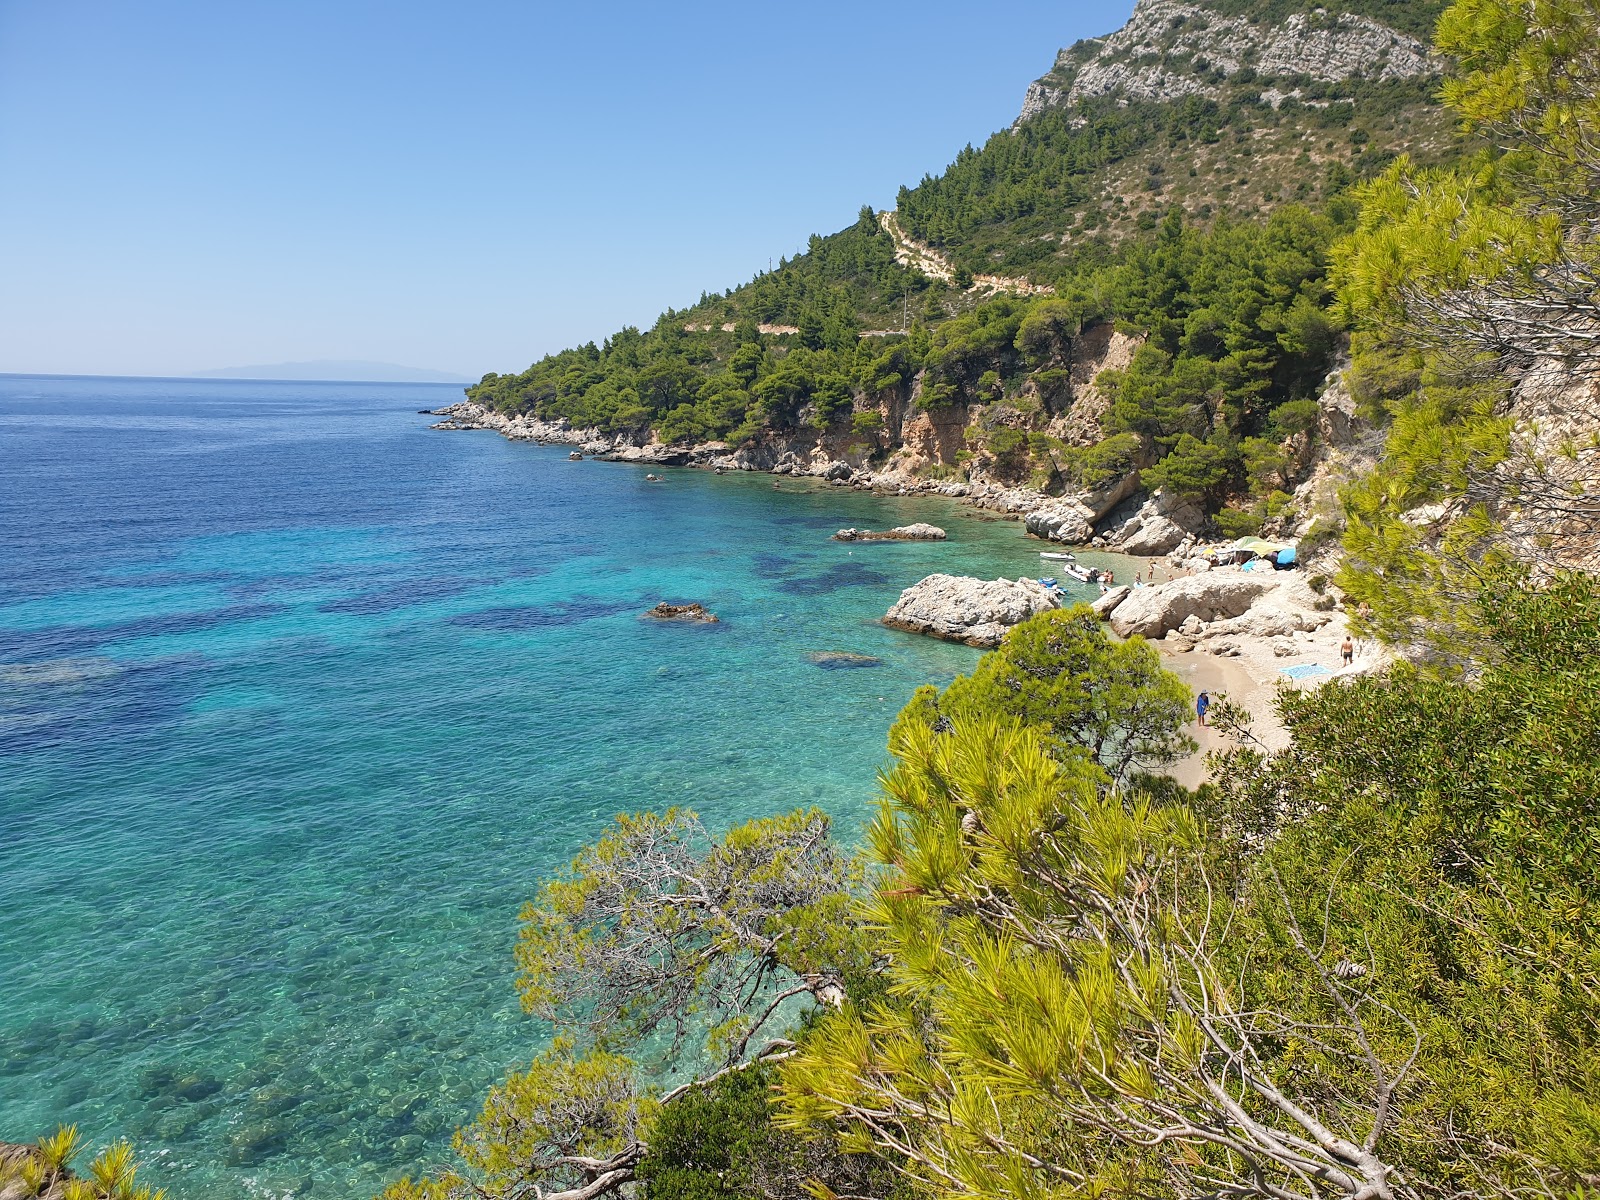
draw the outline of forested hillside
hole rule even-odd
[[[1409,646],[1411,659],[1276,695],[1290,744],[1269,752],[1240,705],[1210,710],[1235,746],[1208,759],[1210,781],[1193,792],[1152,774],[1186,752],[1189,691],[1139,635],[1114,642],[1088,606],[1025,619],[964,678],[918,691],[891,731],[881,805],[857,860],[844,855],[823,813],[803,810],[715,835],[682,809],[618,818],[527,906],[517,955],[524,1003],[566,1035],[495,1091],[457,1140],[457,1166],[393,1185],[384,1200],[592,1200],[636,1185],[649,1200],[1133,1197],[1406,1200],[1600,1196],[1600,551],[1600,0],[1460,0],[1440,17],[1436,46],[1453,64],[1443,95],[1478,147],[1444,167],[1402,158],[1362,186],[1256,220],[1187,226],[1177,211],[1097,261],[1070,261],[1052,298],[985,300],[893,344],[929,402],[997,407],[1025,377],[1039,396],[1084,321],[1109,316],[1139,331],[1138,349],[1109,380],[1096,462],[1115,474],[1117,445],[1164,486],[1228,497],[1238,466],[1277,474],[1335,343],[1352,335],[1345,384],[1385,450],[1368,476],[1344,479],[1344,587],[1353,632]],[[756,339],[746,316],[732,342],[761,382],[795,362],[865,363],[837,325],[784,354]],[[684,1082],[667,1088],[650,1071],[665,1045]]]
[[[878,810],[858,851],[808,808],[721,831],[681,808],[617,816],[554,878],[530,887],[515,955],[523,1006],[556,1033],[456,1134],[453,1162],[392,1183],[381,1200],[1085,1200],[1109,1196],[1189,1200],[1451,1200],[1600,1197],[1600,208],[1600,0],[1457,0],[1437,21],[1441,95],[1461,138],[1391,162],[1383,134],[1449,123],[1413,95],[1389,128],[1355,97],[1337,174],[1314,162],[1301,201],[1263,200],[1252,213],[1166,202],[1157,215],[1063,239],[1041,213],[1107,212],[1094,189],[1150,139],[1179,167],[1230,138],[1199,100],[1053,102],[901,198],[900,217],[972,275],[1055,233],[1029,272],[1051,295],[937,281],[896,264],[896,242],[873,212],[748,285],[473,389],[480,402],[644,439],[725,438],[739,446],[889,457],[884,413],[949,414],[956,452],[925,469],[1017,477],[1058,492],[1132,479],[1193,499],[1225,530],[1280,508],[1337,390],[1375,449],[1366,470],[1337,479],[1347,628],[1408,652],[1275,697],[1287,744],[1270,750],[1240,703],[1209,710],[1225,745],[1193,791],[1158,773],[1192,750],[1190,689],[1138,633],[1114,640],[1089,606],[1035,614],[949,686],[920,688],[891,730]],[[129,1151],[80,1191],[63,1184],[68,1134],[0,1162],[0,1194],[134,1196]],[[1217,0],[1213,13],[1308,18],[1283,0]],[[1417,32],[1432,11],[1363,0],[1358,9]],[[1082,348],[1118,339],[1124,354],[1084,383]],[[1241,99],[1236,119],[1274,132],[1273,107]]]
[[[911,267],[869,205],[850,225],[745,284],[664,314],[650,330],[629,329],[544,359],[517,375],[488,375],[468,396],[504,414],[528,414],[636,442],[780,449],[804,433],[817,472],[838,456],[881,467],[898,451],[907,413],[966,430],[916,469],[941,478],[987,478],[1063,494],[1123,471],[1200,504],[1236,531],[1283,513],[1316,416],[1310,404],[1340,349],[1343,319],[1331,306],[1326,279],[1330,246],[1354,226],[1349,189],[1403,154],[1420,163],[1447,161],[1457,150],[1448,119],[1432,97],[1438,82],[1419,50],[1404,73],[1390,68],[1387,49],[1332,79],[1325,64],[1271,76],[1244,64],[1229,72],[1188,55],[1183,96],[1166,101],[1119,89],[1044,107],[898,195],[895,216],[906,234],[951,265],[946,279]],[[1082,387],[1070,384],[1083,331],[1112,321],[1142,343],[1126,370],[1103,377],[1110,409],[1068,420]],[[1132,24],[1164,17],[1166,0],[1145,0]],[[1206,24],[1185,7],[1188,30]]]

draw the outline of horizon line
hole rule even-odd
[[[462,388],[475,385],[476,381],[345,379],[326,379],[186,375],[177,374],[85,373],[28,371],[0,371],[0,378],[117,379],[139,379],[173,381],[219,383],[273,382],[282,383],[356,383],[374,385],[433,386]]]

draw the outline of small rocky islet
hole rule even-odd
[[[674,605],[664,602],[660,602],[641,616],[644,618],[672,622],[703,623],[709,624],[720,623],[720,618],[697,602],[684,605]]]
[[[833,535],[833,540],[846,542],[901,541],[946,541],[946,530],[931,524],[919,522],[910,525],[879,531],[852,528],[841,529]]]

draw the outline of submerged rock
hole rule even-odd
[[[713,623],[719,622],[718,616],[710,612],[697,602],[686,605],[671,605],[661,601],[643,616],[661,620]]]
[[[988,580],[934,573],[906,590],[882,620],[889,627],[986,648],[997,646],[1007,630],[1030,617],[1059,607],[1059,597],[1033,579]]]
[[[818,667],[828,670],[871,668],[881,666],[883,661],[876,657],[851,652],[825,651],[809,653],[808,659]]]
[[[889,541],[894,540],[917,541],[930,541],[945,540],[947,536],[944,529],[925,523],[915,523],[907,526],[897,527],[884,531],[877,531],[849,528],[840,530],[833,536],[834,540],[850,542],[861,541]]]

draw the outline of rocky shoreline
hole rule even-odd
[[[1134,472],[1100,490],[1056,498],[1036,489],[991,483],[931,479],[892,465],[878,472],[828,455],[820,445],[786,444],[779,439],[735,448],[724,442],[670,445],[525,416],[511,417],[467,400],[430,413],[443,418],[430,428],[446,431],[479,430],[495,432],[509,439],[575,447],[583,457],[651,466],[693,467],[721,471],[765,472],[780,476],[818,479],[834,486],[897,496],[936,495],[1022,522],[1029,533],[1056,542],[1139,555],[1166,555],[1196,539],[1204,517],[1197,507],[1176,502],[1159,492],[1145,494]]]
[[[734,448],[719,441],[686,446],[618,436],[525,416],[510,417],[468,400],[435,411],[437,430],[490,430],[510,439],[577,447],[583,456],[609,461],[791,476],[885,495],[942,497],[1022,523],[1029,534],[1056,543],[1164,560],[1161,579],[1143,586],[1114,588],[1093,605],[1119,636],[1144,635],[1177,661],[1215,660],[1247,673],[1263,696],[1290,678],[1284,668],[1326,666],[1329,674],[1305,675],[1304,683],[1377,668],[1391,659],[1372,642],[1358,642],[1354,666],[1342,666],[1340,648],[1348,630],[1335,594],[1321,595],[1308,580],[1309,571],[1247,572],[1196,557],[1204,515],[1196,506],[1142,490],[1136,471],[1095,490],[1058,498],[1029,487],[927,478],[891,463],[879,472],[830,456],[821,444],[801,435]],[[891,627],[991,648],[1026,609],[1043,611],[1043,596],[1021,595],[1030,581],[982,581],[935,575],[908,590],[884,620]],[[1324,475],[1347,474],[1342,455],[1358,441],[1351,428],[1325,430],[1335,448]],[[1323,400],[1326,418],[1348,417],[1343,389],[1329,389]],[[1327,481],[1315,478],[1304,486],[1309,500]],[[1007,594],[979,596],[973,589],[1002,588]]]

